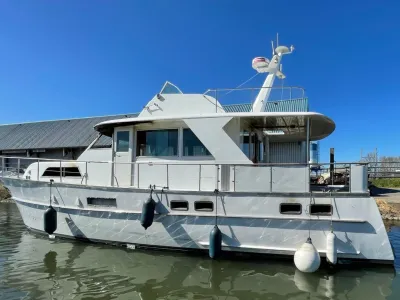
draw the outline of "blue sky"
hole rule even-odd
[[[326,114],[337,123],[336,131],[321,143],[321,159],[327,161],[330,147],[335,147],[337,161],[359,160],[361,147],[366,153],[377,147],[380,155],[400,155],[400,130],[397,124],[400,114],[397,85],[400,60],[398,53],[400,41],[399,3],[394,1],[306,1],[220,1],[13,1],[2,0],[0,4],[0,124],[138,112],[161,87],[166,80],[173,82],[185,92],[202,93],[208,88],[236,86],[253,75],[251,60],[256,56],[271,56],[270,40],[279,32],[281,44],[295,45],[295,53],[284,58],[285,85],[299,85],[305,87],[311,110]],[[260,86],[263,78],[259,76],[249,86]]]

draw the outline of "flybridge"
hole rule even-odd
[[[202,95],[214,97],[208,100],[215,103],[215,112],[218,112],[218,105],[221,98],[233,92],[238,95],[241,102],[242,100],[243,93],[251,92],[251,112],[266,112],[267,101],[277,100],[279,99],[271,99],[271,93],[275,90],[280,92],[281,100],[289,100],[293,99],[304,98],[304,88],[294,86],[292,87],[286,86],[274,87],[273,85],[276,77],[282,80],[287,77],[282,72],[282,66],[281,61],[284,55],[290,54],[294,51],[294,47],[292,44],[290,47],[279,45],[278,36],[277,34],[276,49],[274,46],[274,42],[271,40],[272,48],[272,58],[270,60],[265,57],[257,57],[252,60],[252,68],[258,72],[236,88],[209,89]],[[163,95],[174,94],[183,94],[183,92],[175,85],[167,81],[163,86],[161,90],[157,95],[157,100],[163,100]],[[269,73],[261,87],[253,88],[242,88],[243,85],[251,80],[260,73]],[[158,107],[154,102],[145,107],[148,111],[151,105]],[[285,99],[283,99],[284,91],[290,93],[285,95]],[[293,92],[297,93],[298,90],[301,93],[293,96]],[[255,92],[257,96],[253,98]]]

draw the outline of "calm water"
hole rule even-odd
[[[375,299],[400,299],[400,260],[396,261],[396,268],[383,268],[343,269],[332,271],[324,269],[314,274],[302,274],[295,269],[291,262],[255,261],[212,261],[206,257],[152,251],[144,252],[108,246],[63,240],[51,240],[26,231],[15,204],[0,204],[0,299],[183,299]],[[393,245],[396,249],[397,255],[400,259],[400,224],[388,226]]]

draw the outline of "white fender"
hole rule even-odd
[[[306,242],[295,252],[294,258],[294,262],[297,268],[302,272],[304,272],[309,273],[314,272],[319,269],[320,263],[320,256],[318,252],[312,243],[311,239],[309,237]]]
[[[327,241],[327,247],[326,258],[328,263],[335,265],[337,262],[337,254],[336,241],[336,237],[334,233],[333,232],[329,232],[326,239]]]

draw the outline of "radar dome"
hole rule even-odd
[[[276,53],[279,54],[286,54],[290,52],[289,48],[285,46],[278,46],[275,50]]]
[[[252,68],[261,73],[267,72],[268,64],[269,66],[269,61],[267,58],[263,57],[257,57],[252,60]]]

